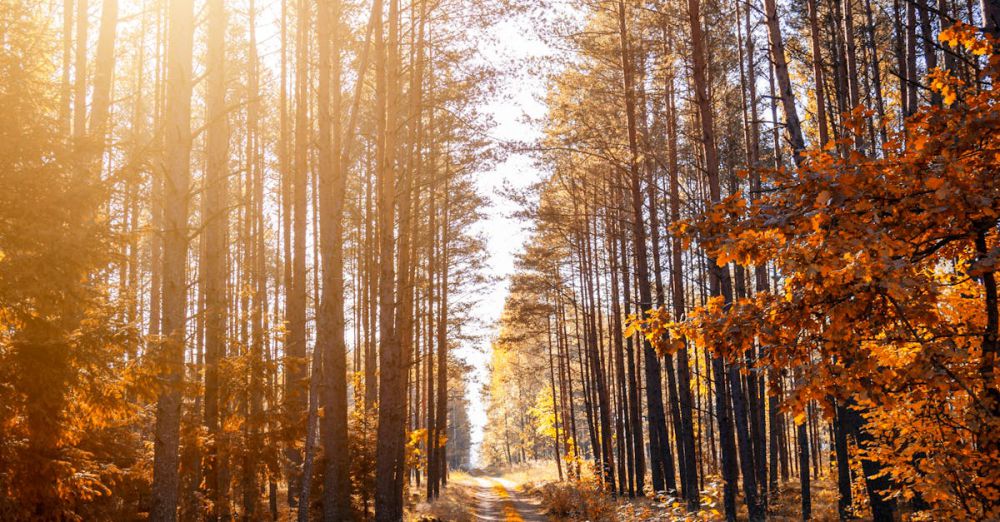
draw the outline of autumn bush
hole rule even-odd
[[[799,415],[810,400],[822,405],[826,416],[850,423],[870,493],[891,502],[907,501],[921,518],[986,520],[1000,518],[1000,394],[997,370],[998,301],[995,273],[1000,265],[998,226],[1000,209],[1000,93],[993,82],[1000,74],[996,41],[972,27],[960,24],[941,33],[941,41],[973,60],[986,56],[981,78],[964,81],[944,71],[931,71],[932,86],[942,103],[921,107],[878,153],[855,149],[850,135],[822,150],[806,151],[802,168],[764,171],[768,189],[752,201],[737,192],[696,220],[676,225],[689,241],[699,240],[723,268],[733,262],[746,267],[773,263],[781,279],[777,289],[727,304],[717,297],[691,312],[685,322],[674,323],[666,310],[653,311],[640,326],[664,353],[682,348],[686,339],[736,361],[755,344],[762,348],[761,368],[796,370],[801,375],[785,406]],[[846,117],[858,121],[871,116],[859,109]]]
[[[530,492],[537,495],[542,499],[542,506],[549,515],[558,519],[573,520],[587,520],[595,522],[616,520],[615,513],[615,505],[612,497],[591,479],[583,479],[578,481],[560,482],[552,482],[544,484]]]

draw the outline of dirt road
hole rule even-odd
[[[501,478],[480,476],[473,477],[470,486],[474,488],[474,494],[477,504],[475,508],[475,516],[477,521],[500,522],[543,522],[547,520],[536,500],[527,498],[523,495],[519,495],[516,490],[516,485]]]

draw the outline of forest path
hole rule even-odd
[[[543,522],[548,520],[537,501],[525,497],[516,493],[517,485],[509,480],[497,477],[478,476],[472,477],[468,486],[473,489],[473,495],[476,499],[475,520],[487,522]]]

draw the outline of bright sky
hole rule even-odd
[[[518,153],[509,156],[492,170],[481,173],[477,179],[480,192],[489,198],[492,203],[487,219],[479,225],[488,239],[489,273],[499,278],[478,305],[476,313],[488,326],[480,346],[463,348],[458,351],[474,368],[472,378],[467,384],[473,445],[471,459],[473,465],[479,465],[479,448],[487,420],[484,402],[480,392],[489,379],[488,366],[491,356],[491,344],[507,293],[515,256],[527,238],[527,224],[507,217],[517,208],[499,192],[505,184],[522,189],[537,181],[541,174],[528,154]],[[496,123],[491,136],[502,142],[520,141],[529,142],[539,136],[541,130],[529,122],[544,115],[545,107],[542,102],[545,91],[545,79],[515,71],[531,60],[543,57],[552,50],[536,39],[529,20],[522,18],[513,18],[502,21],[490,29],[494,38],[483,39],[480,50],[484,58],[502,70],[516,72],[503,78],[501,93],[481,109],[491,114]]]

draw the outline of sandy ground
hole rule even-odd
[[[514,483],[502,478],[480,476],[471,478],[470,487],[474,488],[473,494],[477,504],[474,512],[476,521],[493,522],[542,522],[547,520],[536,500],[518,494]]]

